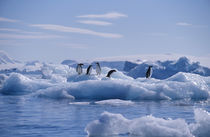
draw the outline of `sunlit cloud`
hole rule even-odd
[[[59,25],[47,24],[34,24],[32,25],[31,26],[47,30],[50,30],[62,32],[67,32],[76,33],[85,34],[98,36],[102,37],[111,38],[120,38],[123,36],[119,34],[109,33],[97,32],[92,30],[79,28],[69,27]]]
[[[4,40],[0,40],[0,46],[22,46],[26,44],[25,42],[20,41],[17,39],[8,39]]]
[[[175,24],[178,26],[188,27],[199,28],[207,28],[209,26],[207,25],[202,25],[192,24],[184,22],[179,22]]]
[[[0,22],[10,22],[13,23],[18,22],[20,21],[16,20],[6,18],[0,17]]]
[[[121,13],[115,12],[108,12],[110,13],[102,14],[91,14],[76,16],[79,18],[98,18],[111,19],[115,19],[125,17],[129,17],[126,15]]]
[[[29,35],[15,34],[10,34],[0,33],[0,39],[45,39],[58,38],[62,38],[62,36],[54,35],[46,35],[48,34],[44,35]]]
[[[45,34],[41,32],[34,32],[26,31],[18,29],[8,28],[0,28],[0,32],[11,32],[9,33],[0,33],[0,39],[45,39],[56,38],[60,38],[63,36],[53,35]]]
[[[153,32],[151,33],[146,34],[146,35],[150,36],[161,37],[169,35],[167,33],[157,32]]]
[[[178,26],[192,26],[192,24],[184,22],[179,22],[175,24]]]
[[[59,46],[68,47],[74,49],[82,49],[83,50],[88,49],[88,46],[85,44],[71,43],[65,43],[63,44],[59,44]]]
[[[0,28],[0,31],[13,32],[21,32],[21,30],[17,29],[5,28]]]
[[[9,32],[18,33],[31,34],[44,34],[41,32],[36,32],[30,31],[26,31],[18,29],[8,28],[0,28],[0,32]]]
[[[94,25],[105,26],[112,25],[112,23],[104,21],[90,20],[82,20],[78,21],[79,23],[86,24]]]

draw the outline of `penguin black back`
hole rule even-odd
[[[89,65],[86,72],[86,75],[90,75],[91,74],[92,66],[93,65]]]
[[[117,71],[115,70],[110,70],[107,75],[108,76],[105,76],[110,78],[111,74]]]
[[[146,78],[150,78],[152,74],[152,66],[149,66],[149,67],[146,73]]]

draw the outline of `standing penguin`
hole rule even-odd
[[[92,65],[89,65],[86,72],[86,75],[90,75],[92,71]]]
[[[106,77],[110,78],[111,74],[114,72],[116,72],[116,70],[110,70],[107,75]]]
[[[97,75],[100,75],[101,73],[101,68],[99,62],[96,62],[96,71]]]
[[[150,78],[152,75],[152,66],[149,66],[149,67],[146,73],[146,78]]]
[[[76,71],[79,75],[82,74],[82,70],[83,72],[82,67],[84,64],[81,63],[77,65],[76,70]]]

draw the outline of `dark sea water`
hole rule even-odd
[[[128,119],[136,118],[147,115],[152,115],[156,117],[165,118],[170,118],[174,119],[181,118],[185,119],[187,123],[194,123],[194,108],[202,108],[205,110],[210,111],[210,101],[191,101],[187,100],[161,101],[138,101],[131,105],[110,105],[105,105],[95,104],[94,101],[85,101],[77,100],[77,103],[72,103],[68,100],[61,100],[51,99],[32,97],[28,95],[17,96],[1,95],[0,93],[0,136],[3,137],[45,137],[56,137],[60,136],[67,137],[84,137],[88,135],[84,130],[88,123],[99,118],[101,113],[105,111],[113,113],[119,113]]]

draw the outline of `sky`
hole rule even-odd
[[[166,54],[170,53],[197,56],[204,56],[210,54],[210,0],[131,0],[0,0],[0,49],[6,52],[12,57],[21,61],[27,61],[36,60],[52,62],[60,62],[65,59],[90,59],[117,56],[123,56],[149,54]]]

